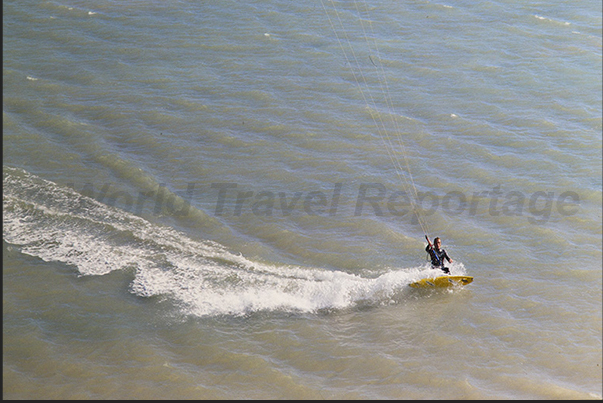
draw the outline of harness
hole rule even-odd
[[[433,247],[429,249],[429,254],[431,258],[432,262],[432,266],[435,260],[436,263],[437,261],[436,266],[443,266],[443,262],[435,249],[435,247]],[[442,252],[444,252],[443,249]]]

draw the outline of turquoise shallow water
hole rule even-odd
[[[601,3],[539,2],[331,2],[326,0],[297,5],[281,1],[207,4],[192,2],[4,2],[3,132],[3,394],[9,398],[601,398],[601,112]],[[451,272],[474,276],[474,283],[461,289],[425,292],[407,287],[412,281],[433,275],[425,256],[424,234],[441,237],[452,259]]]

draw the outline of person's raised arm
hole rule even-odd
[[[433,246],[429,239],[427,235],[425,235],[425,239],[427,240],[429,248],[432,249],[433,247]]]

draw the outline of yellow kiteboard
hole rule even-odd
[[[473,277],[469,276],[438,276],[440,277],[422,279],[416,282],[411,283],[410,286],[416,288],[427,288],[436,287],[441,288],[446,287],[467,285],[473,281]]]

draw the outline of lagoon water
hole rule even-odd
[[[531,399],[602,398],[601,1],[592,1],[303,1],[19,1],[3,2],[3,397],[14,399],[167,399],[180,398],[475,399],[526,398]],[[452,259],[451,272],[475,277],[466,287],[440,290],[415,290],[409,283],[439,273],[426,262],[424,235],[439,236]]]

